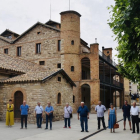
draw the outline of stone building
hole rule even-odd
[[[117,66],[112,60],[112,48],[103,48],[101,53],[99,50],[99,44],[97,43],[90,44],[90,48],[87,42],[80,38],[80,20],[81,16],[78,12],[74,11],[65,11],[60,13],[61,19],[60,23],[50,20],[44,24],[39,22],[35,24],[26,31],[20,35],[9,30],[5,30],[0,36],[0,52],[19,59],[19,58],[27,62],[35,63],[41,68],[45,69],[49,71],[58,71],[63,69],[63,72],[66,72],[72,80],[69,81],[74,82],[71,86],[77,85],[73,89],[73,100],[68,101],[73,103],[74,113],[79,106],[81,101],[84,101],[87,106],[93,113],[94,107],[98,102],[100,100],[109,108],[109,103],[114,101],[115,106],[116,104],[116,92],[118,91],[120,95],[120,107],[124,99],[123,82],[123,77],[121,77],[117,71]],[[113,77],[118,75],[120,80],[118,81]],[[25,84],[23,88],[26,88]],[[44,92],[41,89],[40,92]],[[115,100],[112,100],[114,96]],[[10,83],[7,84],[10,85]]]
[[[54,113],[54,118],[55,120],[59,120],[63,119],[63,109],[65,105],[68,101],[71,106],[74,104],[72,103],[73,97],[73,88],[71,87],[75,86],[74,82],[73,82],[63,69],[61,69],[57,71],[50,71],[32,62],[27,61],[20,58],[13,57],[6,54],[1,54],[0,52],[0,120],[5,120],[6,112],[6,106],[10,98],[11,99],[12,99],[15,107],[14,111],[15,115],[15,119],[18,120],[20,117],[20,105],[22,104],[23,100],[26,100],[28,105],[29,105],[29,110],[28,121],[29,123],[33,123],[37,120],[36,119],[34,115],[34,110],[37,103],[39,101],[45,110],[45,108],[47,104],[47,102],[51,102],[53,107],[54,107],[55,112]],[[45,118],[45,113],[44,116]]]

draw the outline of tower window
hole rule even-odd
[[[74,66],[71,66],[71,71],[74,71]]]
[[[41,65],[45,65],[45,61],[39,61],[40,66]]]
[[[17,47],[17,56],[21,56],[21,47]]]
[[[4,48],[4,53],[7,54],[8,54],[8,48],[6,48],[5,50]]]
[[[72,40],[71,43],[71,45],[74,45],[74,40]]]
[[[61,81],[61,77],[58,77],[58,81]]]
[[[61,63],[58,63],[57,66],[57,68],[61,68]]]
[[[109,54],[109,51],[106,52]]]
[[[57,102],[57,104],[61,104],[61,93],[58,93]]]
[[[58,51],[61,51],[61,40],[58,40]]]

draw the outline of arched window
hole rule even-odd
[[[61,93],[58,93],[57,102],[57,104],[61,104]]]
[[[72,40],[71,43],[71,45],[74,45],[74,40]]]
[[[82,77],[81,75],[82,79],[82,80],[89,79],[90,79],[90,59],[86,57],[81,60],[82,72]]]

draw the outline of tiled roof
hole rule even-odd
[[[7,38],[0,35],[0,39],[8,43],[12,43],[12,40],[7,39]]]
[[[0,53],[0,68],[2,69],[6,69],[14,71],[22,72],[25,73],[29,71],[41,71],[39,70],[43,71],[44,70],[45,72],[45,69],[42,68],[38,65],[32,62],[27,61],[23,59],[7,55],[8,54],[4,54]]]
[[[58,24],[60,25],[61,24],[57,22],[52,20],[47,21],[45,24],[48,25],[53,24],[51,23]]]
[[[20,36],[16,38],[13,42],[14,43],[20,38],[30,31],[31,30],[38,25],[41,25],[47,28],[49,28],[53,30],[55,30],[59,32],[60,32],[60,30],[48,25],[44,24],[40,22],[38,22],[32,26],[27,30],[20,35]]]
[[[5,30],[5,31],[1,33],[1,37],[2,36],[7,32],[9,32],[16,35],[17,36],[18,36],[20,35],[8,29]]]
[[[41,25],[47,28],[49,28],[56,31],[60,32],[60,30],[54,27],[44,24],[40,22],[38,22],[32,26],[27,30],[20,35],[14,40],[10,40],[0,35],[0,39],[7,42],[11,44],[13,44],[22,37],[35,27],[38,25]]]
[[[76,86],[69,76],[67,75],[63,69],[60,70],[56,72],[57,71],[51,71],[46,68],[44,68],[41,66],[32,62],[27,61],[19,58],[10,56],[6,54],[1,54],[0,52],[0,69],[2,69],[14,71],[23,73],[25,73],[14,77],[2,80],[0,80],[0,83],[10,83],[27,82],[45,82],[45,81],[50,79],[54,76],[60,73],[64,76],[67,81],[72,85],[70,86]]]

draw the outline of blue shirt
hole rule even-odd
[[[20,107],[21,111],[21,115],[28,115],[28,111],[29,107],[28,105],[23,106],[25,105],[21,105]]]
[[[87,107],[87,106],[84,105],[83,107],[81,106],[78,108],[77,113],[80,113],[80,116],[83,117],[87,117],[89,111]]]
[[[130,116],[130,111],[131,107],[128,103],[127,106],[125,105],[124,104],[122,108],[123,112],[123,116]]]
[[[50,106],[46,106],[45,110],[47,113],[51,113],[49,112],[54,111],[53,107],[52,106],[48,107]]]

